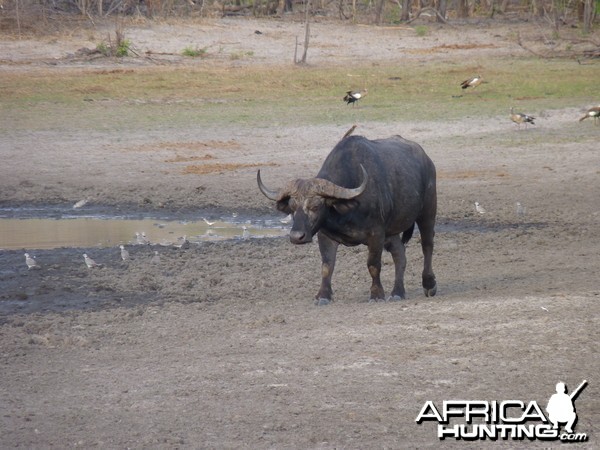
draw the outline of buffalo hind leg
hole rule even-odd
[[[331,282],[335,266],[337,251],[339,244],[321,233],[318,233],[318,241],[322,262],[322,280],[320,289],[315,298],[315,304],[320,306],[329,304],[332,300],[333,292]]]
[[[436,278],[432,268],[432,264],[434,241],[434,219],[426,221],[417,222],[421,237],[421,244],[424,257],[424,267],[422,275],[422,284],[425,296],[430,297],[435,295],[437,290]]]
[[[391,295],[388,300],[393,301],[401,300],[406,298],[406,295],[404,285],[404,275],[406,267],[406,263],[405,246],[399,235],[395,235],[386,239],[385,248],[392,256],[395,268],[395,283]]]
[[[368,257],[367,262],[368,270],[372,278],[371,293],[369,302],[373,302],[385,300],[385,293],[380,279],[382,254],[384,245],[384,238],[377,236],[373,236],[368,243]]]

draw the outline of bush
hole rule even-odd
[[[202,57],[206,56],[207,50],[206,48],[197,48],[199,47],[194,48],[190,47],[186,47],[182,52],[183,56],[194,57]]]

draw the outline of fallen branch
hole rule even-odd
[[[432,7],[426,7],[418,10],[413,18],[407,21],[406,23],[409,24],[418,19],[421,14],[425,12],[433,12],[440,20],[442,22],[445,24],[453,27],[439,12],[438,10]]]

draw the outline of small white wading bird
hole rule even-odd
[[[186,249],[188,249],[190,245],[188,238],[187,240],[187,235],[185,235],[183,236],[178,238],[176,243],[174,245],[175,248]]]
[[[40,268],[37,263],[35,259],[35,256],[31,257],[28,253],[24,253],[26,265],[28,266],[28,270],[33,269],[38,269]]]
[[[146,236],[145,232],[139,233],[140,232],[136,232],[135,235],[137,244],[141,245],[145,245],[149,244],[149,241],[147,237]]]
[[[485,214],[486,212],[485,208],[478,203],[480,202],[476,202],[474,203],[476,211],[480,214]]]
[[[86,205],[89,201],[90,200],[89,197],[76,202],[73,206],[73,209],[77,209],[81,208]]]
[[[215,222],[214,221],[210,221],[205,218],[203,218],[203,221],[209,226],[211,226],[215,224]]]
[[[526,209],[520,202],[516,202],[515,207],[515,209],[517,216],[524,216],[526,213]]]
[[[85,263],[89,270],[90,269],[96,267],[102,267],[102,264],[99,264],[97,263],[91,258],[86,254],[84,252],[83,256]]]
[[[250,238],[250,232],[246,226],[245,225],[241,228],[243,228],[242,239],[244,239],[245,240]]]
[[[130,259],[130,257],[129,253],[122,244],[121,246],[120,244],[120,254],[123,261],[126,261]]]
[[[156,264],[160,263],[161,261],[160,256],[158,251],[154,251],[154,254],[151,260],[151,263]]]
[[[283,224],[288,224],[292,222],[293,216],[294,215],[290,214],[284,218],[280,219],[280,222]]]

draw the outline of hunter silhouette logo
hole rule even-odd
[[[565,442],[585,442],[588,438],[587,433],[575,433],[574,429],[577,419],[574,401],[588,383],[585,379],[572,393],[568,395],[566,385],[562,382],[556,383],[556,393],[551,396],[546,407],[547,417],[536,401],[525,402],[518,400],[495,401],[475,400],[457,400],[443,401],[442,407],[438,409],[433,401],[426,401],[415,421],[419,424],[425,421],[434,421],[438,423],[437,434],[440,440],[451,438],[467,440],[487,439],[494,440],[502,439],[525,440],[559,440]],[[559,432],[560,424],[564,424],[563,431]]]
[[[557,383],[556,388],[556,394],[553,394],[549,400],[546,410],[548,413],[548,417],[553,425],[553,429],[558,429],[558,423],[567,423],[564,429],[567,433],[572,434],[574,425],[577,420],[577,416],[573,402],[577,396],[586,385],[588,381],[584,380],[569,396],[566,392],[566,385],[562,382]]]

